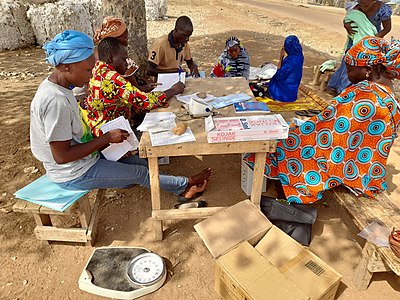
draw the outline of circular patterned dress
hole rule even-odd
[[[288,202],[301,203],[312,203],[322,198],[323,192],[337,186],[342,185],[352,190],[355,194],[373,197],[387,188],[386,179],[386,164],[390,149],[396,136],[396,132],[400,125],[400,108],[389,88],[383,85],[367,81],[363,81],[345,89],[329,106],[316,116],[290,131],[287,139],[278,142],[276,152],[267,154],[265,169],[265,175],[271,179],[280,179]],[[243,159],[250,167],[254,168],[254,154],[246,154]]]

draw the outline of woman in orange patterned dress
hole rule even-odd
[[[397,135],[396,133],[400,125],[400,106],[394,97],[393,88],[391,80],[400,77],[400,41],[387,42],[383,39],[375,37],[366,37],[350,49],[346,55],[345,60],[347,67],[347,73],[352,85],[344,90],[339,96],[335,97],[332,103],[318,115],[311,118],[299,127],[290,130],[288,138],[278,142],[276,153],[268,153],[265,168],[265,174],[268,178],[276,179],[278,198],[286,199],[290,203],[312,203],[322,198],[324,191],[340,185],[345,186],[359,196],[373,197],[387,188],[386,179],[386,164],[390,149]],[[243,158],[250,167],[254,166],[254,154],[248,154]]]

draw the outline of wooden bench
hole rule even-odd
[[[34,232],[37,238],[47,243],[50,241],[58,241],[71,242],[88,243],[93,246],[96,233],[96,220],[99,206],[104,196],[105,190],[103,189],[90,192],[92,193],[96,193],[93,205],[90,204],[89,197],[90,193],[83,196],[69,208],[63,212],[61,212],[39,205],[23,200],[18,200],[13,206],[13,211],[21,213],[29,213],[33,215],[36,225]],[[81,228],[54,227],[52,219],[57,216],[75,216],[79,218]]]
[[[385,193],[378,195],[375,200],[370,199],[363,197],[356,197],[348,190],[343,187],[340,187],[333,190],[336,199],[346,210],[354,221],[357,227],[361,230],[374,221],[391,229],[393,228],[400,229],[400,208],[393,203]],[[400,276],[400,259],[395,256],[390,248],[383,247],[379,248],[367,241],[362,251],[362,256],[355,270],[353,278],[353,283],[358,290],[366,290],[374,273],[377,272],[389,272],[393,271],[397,276]]]

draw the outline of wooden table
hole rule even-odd
[[[256,153],[252,187],[251,201],[257,205],[259,205],[262,189],[263,174],[265,162],[266,152],[275,152],[276,140],[264,141],[255,141],[224,143],[216,143],[208,144],[204,124],[204,118],[186,120],[196,138],[195,142],[184,143],[164,146],[152,146],[149,135],[146,131],[142,137],[140,142],[139,151],[140,156],[144,158],[148,158],[150,178],[152,209],[152,216],[155,222],[155,240],[162,240],[163,234],[163,220],[175,220],[205,218],[214,214],[225,207],[217,207],[195,208],[181,210],[177,209],[161,209],[159,174],[158,158],[166,156],[182,156],[213,155],[243,153],[251,152]],[[234,93],[245,93],[252,97],[252,101],[255,100],[249,88],[247,81],[243,78],[207,78],[205,79],[193,79],[187,80],[184,95],[192,94],[198,92],[204,92],[217,96],[222,96]],[[178,114],[182,114],[186,111],[181,107],[181,103],[173,99],[170,103],[170,107],[162,111],[172,111]],[[221,116],[236,116],[232,105],[219,110]]]

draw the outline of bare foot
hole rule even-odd
[[[202,184],[199,184],[191,186],[187,191],[182,194],[182,196],[188,199],[190,199],[194,197],[197,193],[203,192],[206,188],[208,182],[205,179]]]
[[[203,181],[209,181],[213,173],[212,169],[211,168],[207,168],[205,169],[199,173],[193,176],[190,176],[189,178],[188,187],[189,187],[201,184],[199,185],[201,185],[205,182]]]

